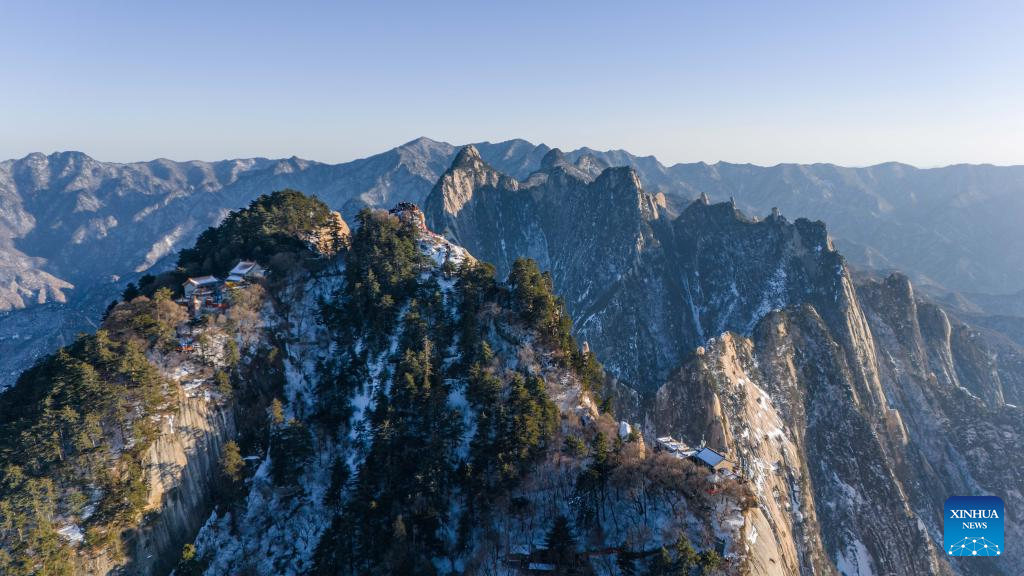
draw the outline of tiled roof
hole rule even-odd
[[[703,448],[693,456],[712,467],[716,466],[726,458],[723,455],[712,449],[708,448]]]
[[[220,281],[217,278],[211,275],[189,278],[185,282],[197,285],[201,285],[215,283]]]
[[[243,276],[248,273],[256,266],[256,262],[250,261],[239,261],[235,266],[230,272],[230,274],[235,275],[239,275]]]

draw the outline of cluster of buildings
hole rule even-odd
[[[188,278],[183,284],[183,297],[179,302],[188,307],[190,315],[197,319],[208,313],[225,310],[228,306],[227,294],[230,289],[244,285],[253,280],[264,277],[266,271],[255,262],[242,260],[236,264],[224,280],[211,275]]]
[[[732,476],[733,463],[727,459],[725,455],[715,450],[705,446],[693,448],[681,441],[677,440],[670,436],[656,438],[655,447],[657,451],[665,452],[678,458],[692,461],[697,464],[705,467],[714,472]]]
[[[389,210],[389,214],[393,215],[401,221],[412,225],[419,229],[420,232],[429,234],[430,232],[426,224],[425,215],[416,204],[409,202],[399,202],[395,207]]]

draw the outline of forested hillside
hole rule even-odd
[[[252,448],[261,444],[262,417],[251,423],[245,411],[263,410],[281,377],[276,348],[258,325],[270,283],[236,287],[223,313],[191,318],[180,298],[180,280],[190,272],[226,271],[240,257],[258,258],[285,278],[317,266],[318,254],[310,242],[335,232],[329,210],[318,200],[288,191],[258,198],[248,208],[230,214],[222,226],[208,231],[194,249],[182,253],[180,270],[145,279],[140,287],[130,286],[123,301],[109,307],[101,328],[40,361],[0,398],[0,574],[41,574],[102,573],[110,567],[139,565],[139,572],[174,564],[174,558],[138,558],[140,554],[167,544],[163,535],[146,534],[168,508],[167,495],[194,503],[186,511],[195,514],[227,494],[221,475],[209,473],[222,451],[238,453],[238,444],[223,435],[234,434],[235,423],[254,425],[253,429],[239,428],[237,440]],[[167,521],[178,538],[201,525],[201,516]],[[180,495],[173,492],[186,479],[196,493]],[[195,478],[189,469],[205,458],[203,478]],[[200,432],[212,438],[194,440]]]
[[[200,534],[189,566],[212,575],[240,567],[255,573],[398,574],[513,573],[534,562],[562,573],[667,573],[670,569],[740,572],[745,562],[740,530],[750,500],[745,487],[673,456],[653,454],[638,434],[624,434],[600,400],[606,380],[597,359],[577,347],[562,303],[552,292],[551,279],[528,260],[517,261],[505,283],[495,278],[494,269],[425,229],[418,210],[408,208],[395,213],[361,212],[346,256],[305,286],[293,285],[291,303],[314,302],[318,322],[309,322],[310,310],[295,306],[285,320],[292,331],[287,348],[291,369],[282,410],[272,426],[269,457],[256,469],[247,502],[220,510]]]
[[[146,280],[109,309],[101,330],[41,361],[0,398],[0,534],[4,544],[0,564],[4,574],[206,573],[426,574],[513,573],[536,564],[564,574],[742,573],[747,563],[746,520],[757,504],[739,477],[714,472],[688,460],[652,450],[638,430],[614,419],[601,363],[573,339],[571,321],[547,274],[531,260],[516,260],[507,278],[426,228],[416,207],[361,212],[351,236],[319,201],[288,191],[259,198],[180,254],[178,270]],[[182,298],[180,279],[199,274],[225,274],[236,259],[253,258],[267,269],[264,276],[224,287],[223,303]]]

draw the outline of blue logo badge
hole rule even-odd
[[[954,496],[945,500],[944,529],[944,546],[946,554],[950,556],[1000,556],[1004,548],[1004,504],[1001,498],[994,496],[968,497]]]

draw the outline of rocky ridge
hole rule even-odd
[[[636,403],[636,414],[646,414],[651,435],[676,434],[693,443],[704,441],[737,457],[756,483],[763,510],[770,510],[777,541],[769,556],[804,573],[944,573],[953,570],[940,551],[942,502],[949,494],[994,493],[1013,501],[1022,479],[1008,471],[990,475],[984,471],[1020,434],[1019,409],[1005,397],[1019,394],[1019,347],[951,319],[938,306],[917,300],[906,277],[894,276],[881,283],[855,282],[820,222],[788,221],[776,211],[764,219],[747,218],[731,203],[712,204],[705,196],[683,209],[679,217],[625,207],[659,204],[629,177],[607,196],[636,199],[611,210],[598,202],[544,203],[545,198],[573,198],[573,189],[599,194],[593,184],[614,174],[610,169],[593,180],[554,168],[519,183],[460,190],[461,212],[445,213],[443,202],[428,200],[428,217],[484,257],[507,262],[521,252],[547,264],[576,321],[577,331],[621,382],[641,392],[619,396]],[[602,223],[590,230],[575,229],[575,245],[561,253],[562,243],[550,240],[546,220]],[[438,184],[431,196],[444,198],[451,178]],[[622,275],[601,276],[608,258]],[[466,213],[477,217],[471,228],[460,224]],[[483,230],[497,231],[497,238],[483,239]]]

